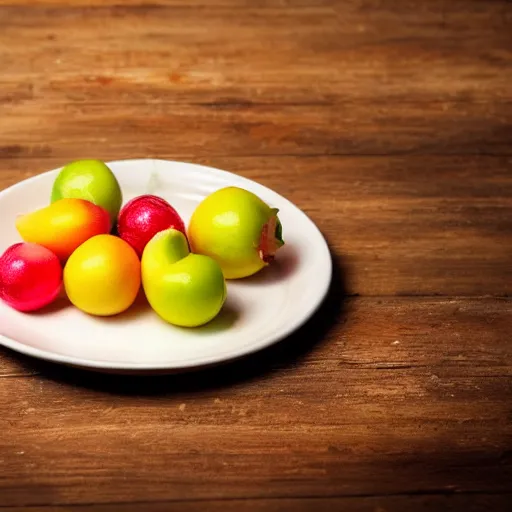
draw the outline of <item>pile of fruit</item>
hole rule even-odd
[[[276,209],[271,208],[253,193],[238,187],[225,187],[210,194],[196,208],[187,227],[174,207],[161,197],[146,194],[134,198],[123,205],[123,194],[118,181],[107,164],[98,160],[80,160],[64,166],[54,181],[49,205],[22,215],[15,220],[16,228],[23,241],[10,246],[0,257],[0,299],[16,310],[26,312],[38,310],[55,301],[63,291],[73,305],[87,314],[98,316],[115,315],[129,309],[142,289],[152,309],[164,320],[175,325],[190,327],[203,325],[218,315],[227,297],[226,279],[240,279],[257,273],[272,261],[278,249],[283,245],[281,224]]]

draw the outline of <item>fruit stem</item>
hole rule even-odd
[[[272,209],[272,214],[268,221],[264,225],[261,232],[259,244],[259,257],[267,264],[271,263],[275,258],[278,249],[285,244],[282,238],[282,226],[277,216],[278,209]]]

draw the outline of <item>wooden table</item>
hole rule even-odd
[[[326,303],[305,328],[269,350],[227,367],[182,376],[145,378],[98,375],[40,362],[0,350],[0,510],[40,512],[75,511],[329,511],[504,510],[512,492],[512,258],[512,4],[506,0],[93,0],[0,0],[0,189],[77,158],[92,157],[108,160],[139,157],[177,159],[208,164],[255,179],[289,198],[310,215],[328,239],[335,261],[335,276]]]

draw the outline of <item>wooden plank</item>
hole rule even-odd
[[[16,512],[72,512],[76,511],[91,512],[116,512],[120,510],[124,512],[133,512],[143,510],[147,512],[167,512],[172,509],[184,512],[240,512],[280,512],[284,510],[298,512],[331,512],[336,511],[359,512],[408,512],[412,510],[449,512],[463,510],[467,512],[509,511],[510,496],[505,494],[497,496],[489,495],[410,496],[392,496],[347,498],[303,499],[221,500],[211,501],[149,503],[129,504],[60,506],[24,507],[16,508]]]
[[[61,368],[0,350],[0,507],[18,510],[104,510],[118,510],[128,504],[146,510],[337,510],[497,510],[506,508],[512,475],[511,366],[511,200],[512,52],[510,3],[505,0],[484,1],[276,0],[139,0],[0,0],[0,188],[83,155],[109,159],[151,156],[198,161],[234,171],[277,189],[305,210],[326,234],[336,260],[334,284],[325,305],[303,329],[274,347],[238,363],[200,373],[170,377],[139,378],[99,375]],[[475,297],[422,298],[389,296],[438,294]],[[380,296],[343,299],[344,293]]]
[[[54,7],[56,6],[69,8],[84,7],[125,6],[136,7],[147,6],[151,7],[158,6],[166,6],[200,8],[217,8],[244,9],[248,7],[292,7],[296,8],[322,6],[331,6],[336,4],[337,0],[0,0],[0,6],[47,6]]]
[[[509,367],[512,350],[512,341],[508,335],[510,322],[512,318],[512,303],[510,299],[472,299],[399,297],[363,298],[341,298],[339,286],[335,283],[327,297],[326,302],[307,324],[269,352],[263,352],[251,358],[255,362],[250,373],[259,373],[257,365],[264,364],[264,370],[269,370],[268,366],[273,364],[278,368],[286,367],[296,358],[306,356],[310,349],[315,349],[306,359],[308,366],[315,365],[315,374],[328,364],[328,371],[359,369],[370,370],[416,369],[443,368],[447,373],[457,366],[482,373],[488,372],[498,376]],[[53,365],[48,369],[46,363],[16,355],[13,351],[4,351],[1,359],[4,370],[11,372],[23,364],[24,368],[54,372]],[[94,374],[77,374],[71,369],[69,377],[76,375],[100,386],[110,384],[110,377],[103,378]],[[220,380],[228,382],[241,376],[236,374]],[[188,386],[194,387],[195,377],[191,377]],[[126,385],[125,379],[120,378],[119,386]],[[315,348],[317,342],[323,342],[320,347]],[[436,348],[432,351],[432,344],[435,340]],[[182,384],[187,382],[187,377],[183,377]]]
[[[102,1],[94,8],[65,3],[60,6],[0,6],[0,60],[3,69],[0,79],[1,102],[6,103],[28,102],[36,110],[45,102],[158,103],[288,103],[329,104],[360,102],[397,103],[406,113],[410,104],[439,102],[449,116],[457,115],[446,102],[495,102],[511,100],[512,54],[510,9],[506,1],[483,2],[479,1],[377,2],[275,2],[237,2],[221,0],[214,3],[195,2],[196,8],[184,1],[161,5],[107,5]],[[336,107],[335,111],[341,118],[351,114]],[[396,119],[386,125],[389,130]]]
[[[26,376],[29,377],[40,373],[34,367],[34,361],[27,358],[15,357],[16,358],[10,356],[12,355],[2,351],[0,359],[0,378],[10,378]]]
[[[512,233],[508,227],[512,212],[512,159],[505,157],[424,157],[409,156],[384,158],[338,157],[297,158],[293,157],[258,157],[250,158],[208,157],[191,159],[196,162],[222,168],[260,182],[282,194],[306,212],[326,236],[338,265],[338,273],[347,293],[366,295],[409,295],[506,296],[512,294],[512,267],[509,262],[512,251]],[[20,158],[0,159],[0,190],[30,176],[65,164],[68,159],[60,158]],[[128,156],[113,145],[114,157],[121,158]],[[167,158],[175,159],[173,153],[166,153]]]
[[[53,104],[43,101],[28,101],[8,107],[0,127],[0,157],[51,156],[67,159],[93,155],[106,159],[122,154],[125,158],[172,154],[182,158],[225,156],[319,155],[448,154],[512,154],[510,143],[512,112],[512,103],[501,105],[492,103],[467,105],[446,104],[411,105],[404,109],[394,103],[377,108],[373,105],[357,103],[340,106],[334,110],[328,106],[284,106],[277,108],[270,106],[232,106],[228,107],[154,104],[113,104],[108,106],[97,104]]]
[[[182,500],[314,497],[438,493],[508,493],[512,469],[512,428],[510,420],[512,342],[509,334],[512,312],[510,300],[374,299],[353,299],[345,311],[345,322],[338,321],[328,330],[328,316],[317,317],[305,330],[269,350],[238,363],[200,373],[168,377],[140,378],[99,375],[42,364],[40,377],[2,379],[0,402],[4,404],[2,416],[0,502],[4,506]]]

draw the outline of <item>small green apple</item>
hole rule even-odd
[[[103,162],[99,160],[86,159],[71,162],[62,168],[54,182],[51,194],[51,201],[52,203],[63,198],[73,198],[84,199],[104,208],[109,213],[111,221],[111,225],[114,225],[122,204],[122,191],[117,179],[109,167]]]
[[[173,228],[169,228],[158,233],[150,240],[144,249],[141,261],[142,285],[148,301],[155,312],[167,322],[176,325],[184,327],[195,327],[205,324],[213,319],[220,311],[226,299],[227,291],[225,280],[221,268],[217,262],[208,256],[193,254],[189,250],[187,239],[182,232]]]

